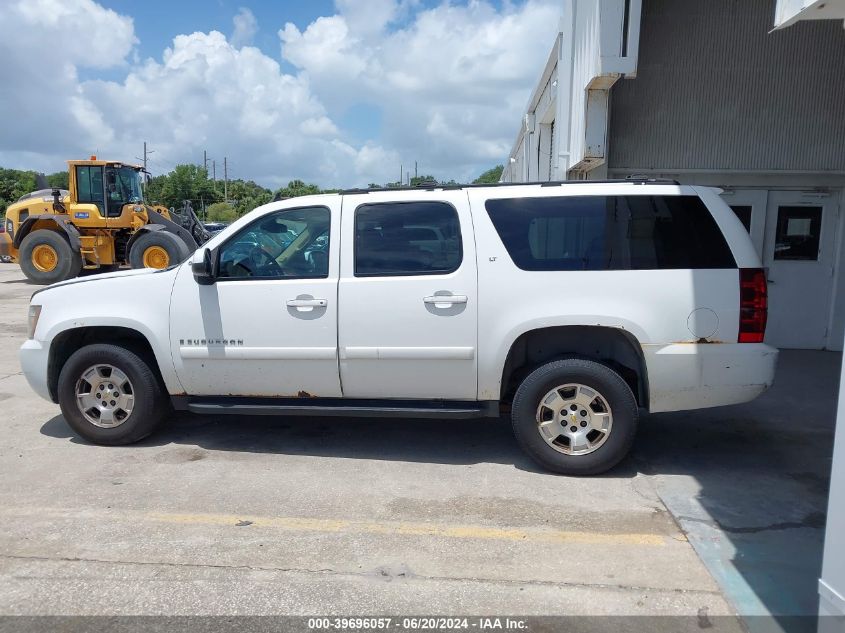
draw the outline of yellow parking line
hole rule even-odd
[[[506,528],[466,525],[443,525],[423,523],[355,521],[351,520],[292,517],[257,517],[238,515],[206,514],[177,514],[151,513],[143,516],[149,520],[168,523],[192,525],[212,525],[231,526],[248,521],[249,525],[295,531],[326,533],[371,534],[426,536],[467,539],[482,539],[524,542],[661,546],[666,543],[663,535],[643,533],[624,533],[618,534],[540,529]]]

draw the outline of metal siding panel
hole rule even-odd
[[[840,22],[807,22],[771,34],[774,0],[643,0],[639,66],[636,79],[620,81],[613,87],[609,141],[609,167],[613,169],[671,169],[845,171],[845,33]]]

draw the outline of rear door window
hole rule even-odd
[[[454,207],[446,202],[401,202],[359,205],[355,213],[355,277],[447,274],[457,270],[462,260],[462,249],[458,215]]]
[[[514,263],[522,269],[535,271],[554,270],[590,270],[709,269],[736,268],[736,262],[721,232],[704,203],[696,196],[568,196],[557,197],[491,199],[486,201],[487,212]]]

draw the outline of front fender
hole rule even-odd
[[[160,341],[161,333],[153,330],[144,323],[131,318],[112,315],[106,316],[73,318],[55,322],[45,334],[43,344],[47,349],[51,348],[53,342],[58,335],[71,330],[98,327],[116,327],[131,330],[140,334],[149,344],[152,350],[161,375],[169,394],[180,394],[184,391],[177,377],[169,347],[168,340]]]
[[[169,305],[176,269],[160,271],[128,271],[84,278],[82,282],[51,286],[33,295],[32,303],[42,307],[34,338],[48,347],[60,333],[75,329],[97,327],[119,327],[136,331],[147,340],[151,347],[166,387],[172,395],[183,391],[175,372],[169,344]]]
[[[71,245],[75,250],[79,250],[81,246],[80,239],[80,235],[78,229],[70,222],[66,216],[51,214],[42,214],[28,217],[20,226],[14,235],[13,245],[18,250],[22,241],[33,229],[34,225],[40,221],[46,221],[54,223],[59,231],[66,235]]]

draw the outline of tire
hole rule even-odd
[[[190,254],[189,248],[177,235],[164,231],[145,231],[132,245],[129,255],[129,262],[132,268],[164,268],[181,263],[187,259]]]
[[[48,229],[39,229],[30,233],[22,240],[19,257],[20,267],[27,278],[34,283],[43,284],[51,284],[78,276],[82,267],[82,258],[80,253],[72,248],[68,240],[59,232]]]
[[[136,442],[151,434],[164,420],[170,411],[169,399],[150,365],[134,350],[113,344],[96,344],[83,347],[72,354],[62,368],[58,383],[58,399],[63,416],[73,430],[85,439],[102,445],[122,445]],[[77,392],[99,394],[78,405]],[[131,392],[131,401],[126,397]],[[129,384],[127,389],[124,377]]]
[[[618,464],[629,452],[636,432],[638,413],[637,402],[627,383],[614,371],[601,363],[579,359],[565,359],[544,364],[527,376],[517,389],[512,405],[512,423],[515,436],[522,449],[541,466],[553,472],[569,475],[593,475],[603,473]]]

